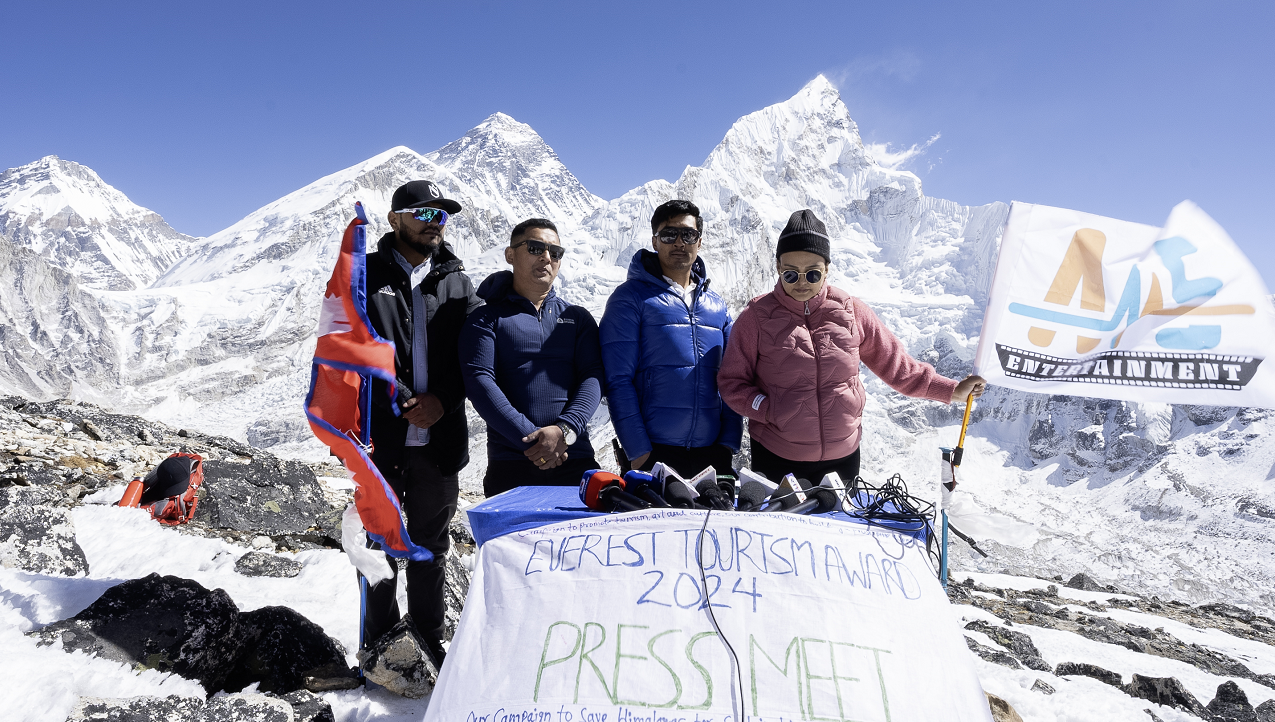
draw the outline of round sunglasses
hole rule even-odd
[[[787,270],[782,273],[782,280],[787,284],[796,284],[803,274],[794,270]],[[821,271],[817,270],[810,270],[803,273],[807,282],[813,284],[819,282],[823,275]]]
[[[411,214],[414,219],[427,223],[436,224],[440,226],[445,225],[449,217],[445,211],[435,208],[426,207],[424,208],[413,208],[397,210],[396,213],[405,214]]]
[[[528,254],[537,257],[541,257],[547,250],[552,262],[557,262],[561,260],[565,254],[565,250],[562,246],[549,244],[545,242],[537,240],[528,240],[511,245],[515,248],[525,246]]]

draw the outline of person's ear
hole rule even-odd
[[[506,262],[513,266],[514,263],[514,254],[516,249],[512,247],[505,247],[504,255]]]
[[[651,247],[654,252],[658,253],[660,247],[660,243],[657,236],[653,234],[651,240]]]
[[[391,210],[387,215],[387,219],[393,231],[397,231],[398,229],[397,225],[398,223],[397,213]]]

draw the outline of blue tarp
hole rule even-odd
[[[467,510],[474,538],[480,546],[488,540],[514,532],[564,521],[602,515],[602,513],[588,509],[580,500],[577,486],[527,486],[516,488],[493,497]],[[890,529],[910,536],[923,544],[927,541],[925,529],[916,530],[917,524],[901,522],[874,522],[873,525]],[[817,515],[840,520],[848,523],[869,524],[867,520],[838,511]]]

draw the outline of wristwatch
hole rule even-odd
[[[577,434],[570,426],[563,421],[560,421],[555,424],[562,430],[564,437],[564,441],[569,446],[573,445],[577,439]]]

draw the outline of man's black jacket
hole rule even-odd
[[[441,401],[445,413],[430,429],[430,440],[425,449],[443,475],[456,474],[468,463],[468,430],[464,403],[465,395],[456,342],[469,312],[482,305],[469,278],[449,245],[443,242],[434,256],[432,269],[420,284],[425,304],[428,347],[428,390]],[[367,312],[370,322],[379,335],[395,344],[395,363],[397,379],[396,402],[401,404],[414,396],[412,349],[413,322],[410,278],[394,257],[395,236],[392,232],[380,238],[376,252],[368,254],[366,265]],[[373,460],[384,473],[400,473],[405,456],[404,446],[409,423],[402,418],[394,415],[384,381],[374,382],[371,431],[374,447]]]

